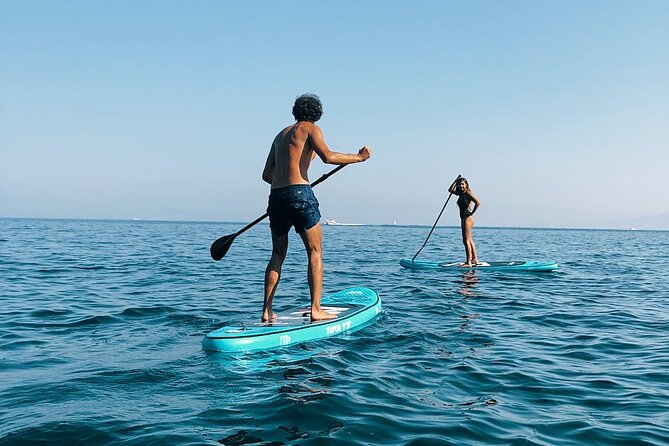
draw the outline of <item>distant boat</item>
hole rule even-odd
[[[328,219],[330,220],[325,220],[325,225],[330,225],[349,226],[361,226],[365,224],[360,223],[341,223],[337,222],[333,219]]]

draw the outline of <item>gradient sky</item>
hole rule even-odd
[[[447,196],[447,188],[455,176],[463,174],[482,203],[477,226],[594,227],[621,220],[669,214],[669,1],[401,1],[377,0],[327,1],[0,0],[0,217],[27,217],[250,221],[265,211],[268,187],[260,177],[271,141],[282,127],[292,123],[291,107],[296,96],[309,91],[322,97],[325,114],[319,123],[332,150],[354,152],[366,144],[374,151],[369,162],[349,166],[317,187],[323,217],[345,222],[432,224]],[[450,203],[441,223],[458,224],[455,203]],[[314,160],[311,180],[333,167]]]

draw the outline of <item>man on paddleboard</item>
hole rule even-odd
[[[320,220],[319,204],[313,193],[308,177],[308,170],[311,162],[317,154],[325,164],[341,165],[365,161],[371,156],[371,149],[365,145],[357,154],[348,154],[331,151],[325,142],[322,131],[316,123],[322,115],[322,105],[317,95],[305,94],[297,98],[292,110],[296,123],[285,128],[275,137],[270,149],[262,176],[263,180],[271,185],[268,208],[273,248],[271,258],[266,269],[264,284],[264,303],[261,321],[269,322],[277,318],[272,309],[272,303],[280,278],[282,265],[286,257],[288,245],[288,233],[292,225],[301,237],[308,255],[308,279],[311,301],[311,320],[334,319],[335,315],[322,310],[320,304],[322,292],[323,267],[322,262],[322,231]]]

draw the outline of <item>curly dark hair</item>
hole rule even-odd
[[[296,98],[292,111],[293,115],[297,121],[302,121],[315,122],[319,120],[323,113],[321,101],[316,94],[304,94]]]

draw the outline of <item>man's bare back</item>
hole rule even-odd
[[[283,129],[275,138],[270,149],[263,174],[263,180],[271,184],[272,189],[298,184],[309,184],[308,171],[312,159],[318,155],[325,164],[346,164],[363,161],[369,158],[371,154],[370,149],[366,146],[361,149],[358,154],[347,154],[331,151],[325,142],[322,131],[317,124],[306,121],[299,121],[294,124]]]

